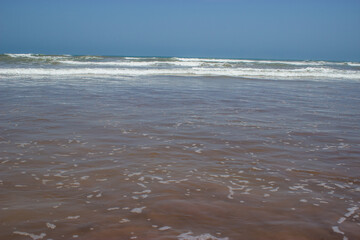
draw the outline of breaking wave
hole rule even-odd
[[[180,58],[174,57],[170,58],[150,57],[122,57],[88,56],[54,55],[26,54],[4,54],[0,56],[0,78],[7,77],[19,77],[23,76],[32,77],[57,76],[86,76],[105,77],[109,76],[113,77],[155,75],[182,76],[221,76],[241,78],[269,79],[280,80],[360,80],[360,63],[354,62],[301,61],[248,60],[240,59],[221,59],[199,58]]]

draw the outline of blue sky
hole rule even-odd
[[[270,59],[300,59],[360,61],[360,0],[354,0],[249,0],[239,1],[225,0],[131,0],[125,1],[93,0],[0,0],[0,53],[33,53],[56,54],[92,55],[143,56],[171,56]]]

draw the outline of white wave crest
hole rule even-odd
[[[230,59],[204,58],[186,58],[176,57],[168,58],[146,57],[113,57],[91,56],[92,55],[84,56],[58,55],[50,55],[34,54],[30,53],[26,54],[16,54],[6,53],[4,55],[21,60],[22,59],[45,60],[50,62],[54,62],[71,65],[88,65],[94,66],[98,65],[107,66],[132,66],[136,67],[149,66],[155,66],[163,64],[167,64],[171,66],[194,67],[203,66],[201,65],[207,64],[211,66],[217,64],[251,65],[267,65],[275,67],[281,65],[285,66],[304,67],[345,66],[359,67],[360,63],[356,62],[339,62],[317,61],[301,61],[267,60]],[[93,60],[103,60],[105,59],[109,59],[112,61],[90,61]]]
[[[348,62],[343,63],[351,66],[360,67],[360,63]]]
[[[360,71],[348,70],[341,70],[326,68],[318,68],[310,67],[299,69],[293,69],[289,70],[283,69],[242,68],[212,68],[195,67],[191,68],[168,68],[164,69],[154,68],[146,68],[142,69],[134,68],[0,68],[0,77],[19,76],[37,77],[38,76],[98,76],[96,77],[109,76],[115,77],[130,76],[159,75],[190,76],[220,76],[263,79],[271,79],[288,80],[295,79],[306,80],[310,79],[319,80],[323,79],[328,80],[340,79],[351,80],[360,80]]]
[[[317,61],[291,61],[269,60],[257,60],[235,59],[221,59],[201,58],[173,58],[174,60],[186,62],[190,62],[211,63],[227,63],[232,64],[230,63],[237,64],[235,63],[261,64],[265,64],[274,65],[279,64],[284,65],[305,66],[316,66],[337,65],[345,65],[356,66],[360,66],[360,63],[346,62],[339,62]]]
[[[33,55],[35,54],[15,54],[5,53],[4,55],[15,58],[37,58]]]
[[[61,63],[69,65],[78,65],[99,66],[108,66],[129,67],[155,67],[163,65],[174,66],[191,67],[195,67],[200,66],[203,64],[200,62],[185,62],[163,61],[111,61],[105,62],[83,61],[77,61],[67,60],[65,61],[59,61],[59,63]]]
[[[14,58],[20,58],[40,60],[45,60],[54,61],[70,59],[77,58],[86,60],[103,59],[103,57],[97,56],[77,56],[75,57],[71,55],[46,55],[29,53],[25,54],[17,54],[5,53],[4,55]]]

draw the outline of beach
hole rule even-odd
[[[0,61],[0,239],[108,239],[199,239],[235,240],[276,239],[283,240],[360,239],[360,62],[297,61],[191,58],[78,56],[63,55],[2,54]]]

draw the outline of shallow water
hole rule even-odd
[[[117,77],[44,75],[40,77],[0,75],[0,239],[222,239],[360,239],[360,81],[330,79],[329,81],[248,79],[235,77],[209,76],[157,76]]]

